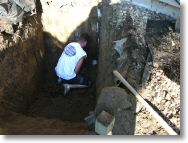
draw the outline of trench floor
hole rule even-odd
[[[83,121],[85,117],[87,117],[88,116],[90,111],[94,111],[96,103],[96,84],[95,86],[96,80],[96,74],[97,68],[91,67],[91,65],[87,66],[86,67],[86,68],[82,70],[82,73],[92,82],[92,86],[90,88],[82,89],[75,89],[71,90],[68,94],[64,95],[64,90],[62,86],[58,86],[56,82],[48,83],[44,84],[43,88],[41,90],[35,103],[31,106],[28,114],[34,117],[58,118],[68,121]]]

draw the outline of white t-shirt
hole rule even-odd
[[[65,48],[55,68],[55,69],[57,76],[66,80],[69,80],[74,78],[75,76],[76,78],[75,68],[78,62],[82,57],[87,56],[86,52],[83,50],[79,43],[74,42],[69,44],[65,47]]]

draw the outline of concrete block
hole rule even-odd
[[[109,112],[103,111],[102,111],[97,118],[95,124],[95,132],[100,135],[112,135],[112,131],[115,121],[115,117],[108,113]]]

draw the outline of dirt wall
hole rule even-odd
[[[55,0],[51,1],[47,0],[42,0],[44,1],[41,1],[43,11],[42,16],[42,22],[44,31],[50,33],[53,37],[58,39],[61,43],[66,43],[72,34],[75,33],[76,36],[79,36],[81,31],[83,31],[84,28],[86,32],[87,30],[88,32],[88,27],[87,23],[86,26],[81,29],[78,29],[76,33],[75,32],[76,29],[82,24],[87,21],[90,16],[91,18],[91,14],[90,12],[92,11],[93,7],[97,6],[98,2],[98,0],[82,0],[78,1],[74,0],[65,1]],[[96,27],[95,23],[91,23],[94,31],[95,31]]]
[[[14,25],[14,34],[10,35],[5,33],[0,33],[0,76],[0,101],[2,105],[15,111],[22,112],[26,111],[28,106],[32,103],[37,94],[36,93],[39,87],[41,79],[41,72],[44,54],[43,38],[42,31],[42,26],[40,23],[40,19],[34,16],[24,20],[23,25]]]

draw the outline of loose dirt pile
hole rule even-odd
[[[169,32],[162,36],[163,37],[159,36],[160,32],[153,31],[153,26],[148,32],[148,45],[153,52],[153,65],[151,62],[152,69],[147,69],[151,75],[150,79],[143,87],[140,93],[158,112],[177,133],[180,133],[180,34],[173,32],[170,28]],[[136,129],[136,134],[168,134],[158,125],[152,124],[155,123],[152,118],[144,108],[143,109],[139,103],[138,104],[137,122],[138,126]],[[160,40],[160,44],[158,43]]]
[[[119,71],[124,77],[152,106],[169,124],[178,133],[180,133],[180,35],[174,31],[175,23],[173,19],[165,15],[155,13],[139,7],[131,5],[130,3],[120,4],[111,6],[107,5],[102,7],[108,12],[104,12],[108,17],[106,22],[108,27],[101,30],[107,30],[111,38],[115,43],[113,44],[109,42],[106,44],[112,48],[112,57],[111,61],[113,68],[109,70],[115,69]],[[135,134],[157,134],[162,135],[167,134],[152,116],[137,102]],[[121,83],[121,87],[125,88]]]

